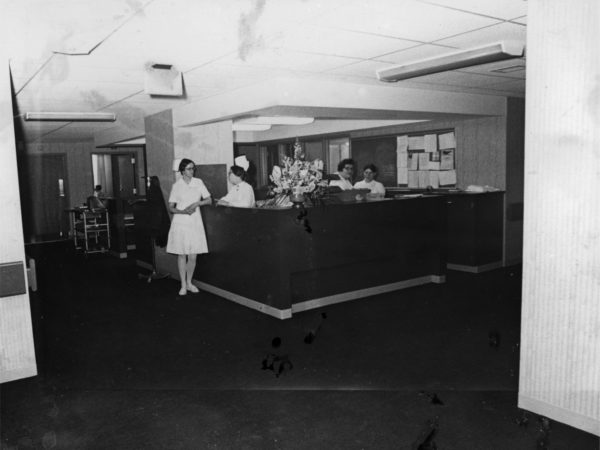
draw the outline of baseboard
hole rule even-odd
[[[486,264],[478,266],[474,266],[464,265],[459,264],[447,263],[446,267],[451,270],[461,271],[465,272],[474,273],[479,273],[494,270],[503,267],[502,261],[498,261]]]
[[[582,415],[565,409],[527,396],[522,394],[518,394],[518,407],[532,412],[536,414],[542,415],[573,427],[595,435],[600,436],[600,423],[597,418]]]

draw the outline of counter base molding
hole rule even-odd
[[[473,273],[480,273],[497,269],[503,267],[502,261],[498,261],[496,262],[490,263],[478,266],[471,266],[459,264],[448,263],[447,266],[448,269],[453,270],[466,272]]]
[[[198,287],[266,314],[282,319],[289,318],[295,312],[347,301],[427,283],[441,283],[445,281],[446,269],[446,218],[445,201],[441,196],[381,202],[368,202],[330,205],[307,208],[306,222],[298,220],[298,211],[294,209],[255,209],[204,206],[202,212],[210,252],[198,256],[194,278]]]
[[[250,308],[279,319],[287,319],[292,317],[292,308],[284,309],[284,310],[275,308],[265,304],[217,287],[197,280],[193,280],[193,284],[198,287],[198,288],[239,304]]]
[[[439,279],[446,279],[442,277],[431,275],[407,280],[394,283],[348,292],[338,294],[320,298],[314,299],[293,304],[291,309],[292,313],[304,311],[347,301],[354,300],[376,295],[395,291],[425,284],[432,282],[437,283],[444,283]]]

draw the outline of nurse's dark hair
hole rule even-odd
[[[243,180],[245,180],[246,175],[246,171],[241,167],[236,165],[232,165],[234,166],[231,166],[231,172],[238,177],[239,177]]]
[[[368,164],[364,166],[363,171],[370,170],[374,173],[376,173],[378,172],[376,166],[373,164]]]
[[[354,160],[350,158],[345,158],[347,159],[343,159],[339,162],[337,167],[338,171],[342,171],[346,165],[352,165],[353,167],[356,165]]]
[[[186,167],[191,163],[195,165],[195,164],[192,160],[185,158],[183,158],[179,164],[179,166],[178,171],[183,174],[183,171],[184,173]]]

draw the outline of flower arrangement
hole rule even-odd
[[[275,166],[274,165],[270,179],[273,184],[271,191],[275,196],[277,205],[282,206],[289,206],[290,202],[302,202],[306,196],[315,203],[324,195],[328,183],[323,178],[323,161],[317,159],[311,162],[303,160],[304,156],[300,143],[296,140],[294,147],[294,158],[288,157],[284,158],[283,167]]]

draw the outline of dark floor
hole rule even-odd
[[[520,273],[517,267],[480,274],[449,273],[445,285],[432,284],[298,314],[283,322],[207,293],[177,297],[179,283],[170,279],[147,282],[138,278],[134,260],[119,260],[103,255],[79,256],[63,243],[29,245],[28,252],[37,259],[39,291],[31,296],[39,376],[1,385],[1,449],[331,449],[571,449],[598,450],[599,438],[551,420],[546,428],[540,416],[517,409],[520,302]]]

